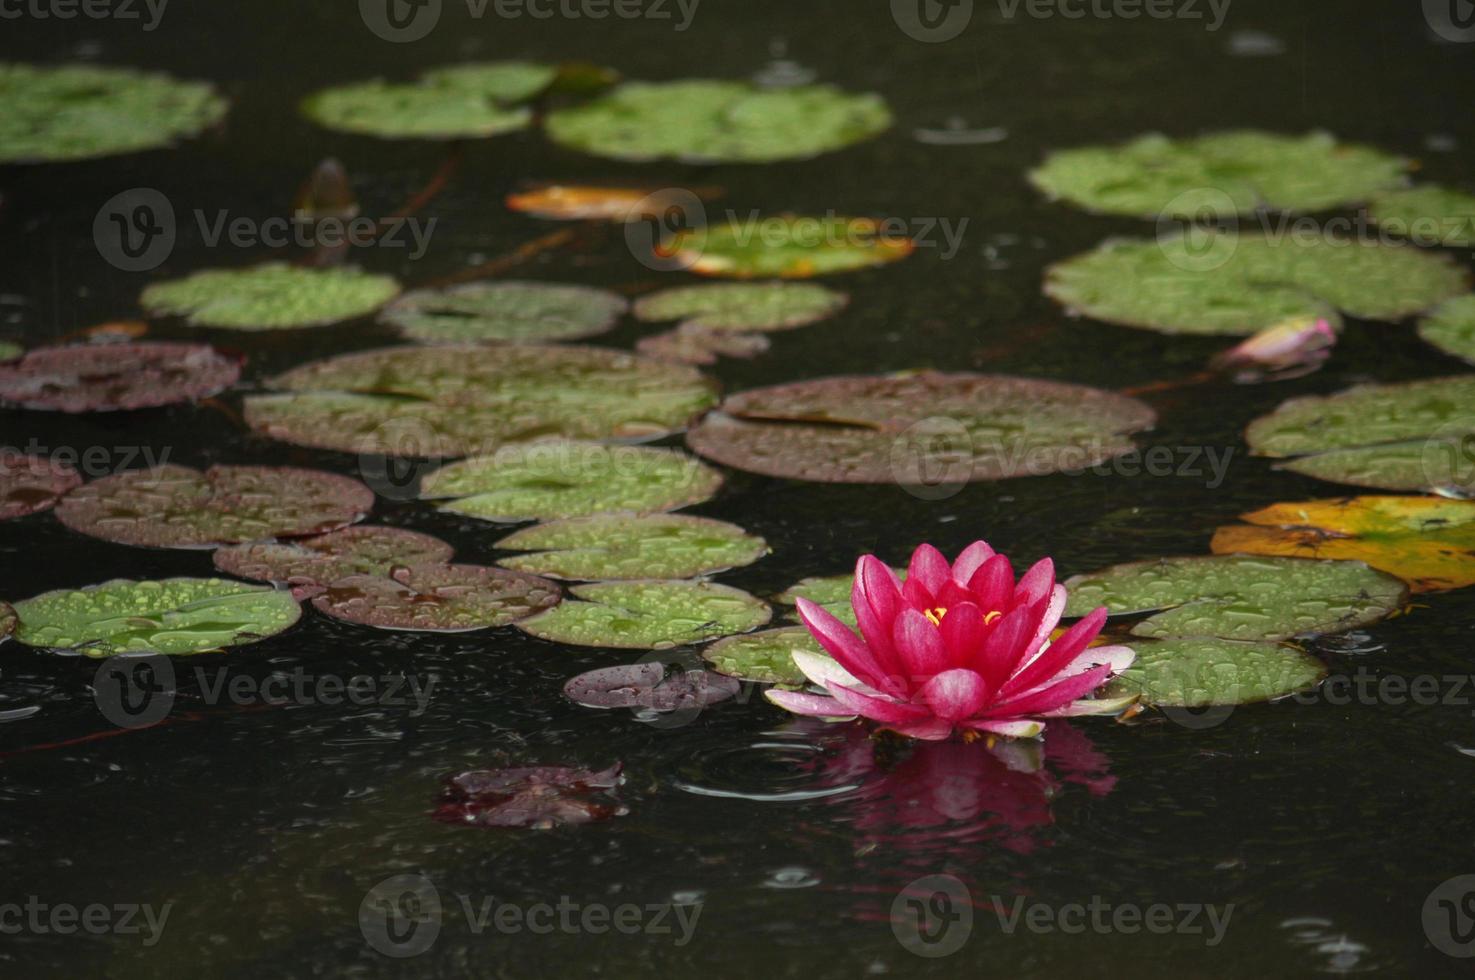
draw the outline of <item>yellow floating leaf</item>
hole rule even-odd
[[[1475,501],[1415,496],[1362,496],[1277,504],[1240,516],[1248,524],[1223,526],[1217,530],[1210,546],[1214,554],[1247,554],[1357,560],[1406,580],[1415,592],[1447,590],[1475,584]]]
[[[660,217],[668,205],[664,195],[649,188],[631,187],[551,184],[508,195],[504,201],[511,210],[553,220],[605,220],[618,223],[644,218]],[[697,198],[710,198],[720,193],[714,189],[704,188],[693,192]]]

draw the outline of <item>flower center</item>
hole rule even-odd
[[[942,620],[947,613],[946,607],[936,607],[932,609],[925,610],[924,615],[936,626],[940,626]]]

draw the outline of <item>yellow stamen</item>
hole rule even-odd
[[[983,621],[985,625],[991,625],[1002,617],[1002,611],[994,610],[985,615]]]
[[[924,611],[924,615],[936,626],[940,626],[943,618],[947,613],[948,610],[944,607],[938,607]]]

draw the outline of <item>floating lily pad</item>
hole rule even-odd
[[[1133,636],[1160,638],[1194,636],[1250,641],[1281,640],[1300,635],[1345,631],[1382,619],[1403,605],[1408,593],[1402,581],[1357,562],[1232,555],[1157,559],[1114,566],[1064,582],[1069,594],[1065,616],[1082,616],[1099,606],[1106,606],[1111,615],[1153,613],[1130,629]]]
[[[709,500],[723,483],[721,473],[677,450],[634,446],[608,446],[597,443],[553,440],[504,446],[493,455],[468,458],[433,471],[420,483],[421,498],[459,497],[439,509],[485,520],[508,522],[563,519],[617,511],[646,514],[676,509]]]
[[[24,353],[24,349],[18,344],[4,341],[0,341],[0,362],[10,361],[20,357]]]
[[[17,518],[49,509],[64,495],[82,484],[82,478],[72,467],[39,455],[30,455],[6,448],[0,448],[0,520]]]
[[[749,564],[769,552],[765,541],[728,522],[683,515],[660,514],[640,517],[621,514],[602,514],[536,525],[510,534],[496,543],[498,548],[533,552],[500,560],[503,566],[562,579],[583,580],[622,580],[691,578]]]
[[[387,575],[353,575],[336,580],[311,600],[316,609],[332,617],[357,624],[393,630],[459,632],[502,626],[558,605],[561,595],[558,585],[535,576],[492,567],[464,564],[430,564],[395,568]]]
[[[787,605],[796,605],[799,598],[804,598],[821,606],[848,625],[855,626],[856,622],[851,600],[854,578],[853,572],[838,575],[806,577],[774,597],[775,601]],[[901,581],[906,579],[906,569],[891,569]]]
[[[39,162],[83,159],[159,148],[202,131],[224,117],[228,104],[208,83],[181,81],[166,74],[90,65],[43,66],[0,62],[0,162]]]
[[[1044,292],[1076,313],[1103,321],[1169,333],[1248,335],[1294,318],[1324,318],[1339,324],[1338,312],[1365,319],[1397,321],[1466,291],[1468,275],[1447,256],[1406,246],[1285,236],[1276,238],[1226,232],[1197,231],[1188,236],[1164,236],[1156,241],[1117,239],[1049,268]]]
[[[361,453],[442,457],[494,452],[505,443],[555,437],[576,439],[653,438],[682,429],[689,419],[715,401],[713,384],[693,369],[598,347],[526,345],[499,347],[448,345],[390,348],[354,353],[307,364],[267,382],[292,393],[249,397],[245,403],[245,417],[253,429],[299,445]]]
[[[1320,660],[1289,645],[1265,642],[1244,642],[1212,637],[1190,637],[1132,643],[1136,658],[1131,666],[1111,680],[1104,697],[1139,696],[1144,703],[1158,706],[1194,708],[1257,702],[1315,688],[1327,672]]]
[[[326,89],[303,100],[302,113],[329,129],[393,139],[447,139],[485,137],[523,128],[532,120],[531,110],[510,105],[533,97],[552,82],[558,70],[551,66],[521,62],[497,62],[460,65],[426,72],[416,84],[397,84],[375,80]]]
[[[713,283],[667,289],[640,298],[634,305],[634,314],[642,321],[681,320],[713,330],[758,331],[782,330],[806,325],[832,315],[846,305],[849,296],[814,283],[790,282],[765,282],[761,283]]]
[[[176,655],[200,653],[246,644],[280,633],[297,622],[302,609],[290,593],[263,586],[218,579],[174,578],[153,581],[115,580],[87,588],[55,590],[15,604],[19,624],[14,637],[29,646],[82,653],[92,657],[150,653]]]
[[[869,138],[889,128],[892,116],[881,96],[873,94],[850,94],[830,86],[801,86],[766,90],[741,81],[685,80],[662,83],[628,82],[589,103],[552,112],[544,123],[550,138],[562,145],[602,157],[639,161],[669,158],[692,162],[759,162],[813,157]]]
[[[1475,493],[1475,461],[1469,448],[1475,439],[1475,378],[1475,374],[1395,384],[1358,386],[1330,396],[1311,396],[1292,399],[1249,424],[1245,437],[1255,454],[1274,457],[1299,457],[1280,466],[1301,474],[1336,482],[1394,490],[1432,490],[1457,496]]]
[[[626,299],[612,292],[585,286],[526,281],[471,282],[441,290],[418,290],[406,294],[383,309],[379,319],[397,328],[407,338],[425,342],[509,343],[568,340],[592,336],[609,330],[629,306]]]
[[[205,270],[181,279],[159,283],[144,289],[139,302],[151,316],[175,315],[185,317],[191,325],[250,331],[289,329],[330,324],[370,314],[399,292],[398,283],[390,276],[370,274],[354,267],[308,268],[273,262],[245,268]]]
[[[719,673],[738,679],[796,687],[805,685],[808,680],[793,661],[792,654],[796,650],[828,658],[827,654],[804,626],[790,626],[727,637],[703,649],[703,656]]]
[[[70,529],[104,540],[137,546],[177,548],[209,547],[270,538],[321,534],[360,521],[371,510],[375,496],[369,488],[350,478],[319,471],[286,467],[214,466],[203,472],[184,466],[166,465],[107,476],[75,489],[57,506],[56,517]]]
[[[1327,133],[1290,136],[1254,131],[1232,131],[1179,141],[1153,133],[1120,145],[1088,147],[1055,152],[1028,177],[1045,194],[1093,211],[1143,217],[1194,217],[1204,210],[1220,219],[1236,213],[1247,215],[1262,207],[1278,210],[1315,211],[1359,203],[1374,195],[1401,186],[1408,165],[1405,160],[1366,147],[1339,143]]]
[[[599,708],[637,708],[665,712],[702,707],[732,698],[740,692],[740,686],[736,679],[704,670],[680,670],[666,678],[666,665],[657,661],[596,669],[577,675],[564,685],[564,695],[582,705]]]
[[[775,277],[783,279],[798,279],[882,265],[901,260],[916,249],[911,239],[886,227],[884,223],[870,218],[829,216],[819,217],[786,214],[763,218],[733,219],[721,224],[705,225],[677,233],[667,245],[677,266],[702,275],[742,279]]]
[[[635,348],[642,354],[663,360],[692,365],[714,365],[720,356],[752,358],[768,350],[770,346],[767,337],[760,333],[751,333],[708,327],[696,322],[682,324],[673,330],[641,338]]]
[[[688,445],[700,455],[735,468],[773,476],[822,482],[893,483],[927,486],[1043,474],[1087,467],[1134,449],[1131,434],[1152,426],[1155,414],[1139,401],[1106,391],[1057,382],[979,374],[925,372],[906,375],[837,377],[757,389],[733,395],[687,434]]]
[[[293,586],[299,597],[316,593],[329,584],[352,575],[388,575],[395,567],[447,563],[454,552],[450,545],[432,536],[398,528],[375,526],[351,526],[319,536],[288,542],[257,542],[236,545],[215,550],[212,557],[216,568],[224,573],[243,578]]]
[[[13,608],[7,603],[0,601],[0,642],[2,642],[12,634],[18,622]]]
[[[651,206],[660,200],[660,193],[649,188],[551,184],[507,195],[505,202],[509,209],[541,218],[559,220],[601,220],[622,223],[638,218],[658,216]]]
[[[1471,363],[1475,363],[1475,295],[1466,295],[1449,300],[1434,310],[1430,316],[1419,323],[1419,334],[1425,341],[1450,354]]]
[[[1475,502],[1431,497],[1363,496],[1276,504],[1240,516],[1248,524],[1219,527],[1210,546],[1216,554],[1239,553],[1333,559],[1356,559],[1406,581],[1417,592],[1462,588],[1475,583]]]
[[[211,396],[231,386],[240,376],[241,358],[224,355],[208,345],[177,343],[116,343],[35,349],[16,361],[0,364],[0,400],[29,409],[78,413],[136,409],[166,405]]]
[[[483,827],[507,827],[550,829],[556,826],[582,824],[623,814],[628,811],[607,793],[621,783],[620,763],[600,772],[559,766],[524,767],[466,772],[450,779],[435,813],[436,819],[447,823]]]
[[[1475,195],[1437,186],[1421,186],[1394,191],[1381,195],[1370,202],[1367,212],[1383,229],[1421,245],[1442,245],[1452,247],[1475,247]]]
[[[700,643],[722,636],[752,630],[767,623],[772,613],[767,604],[740,590],[709,582],[669,581],[642,581],[638,582],[605,582],[573,586],[570,591],[574,598],[541,615],[519,622],[517,627],[534,636],[569,645],[637,649],[656,649]]]

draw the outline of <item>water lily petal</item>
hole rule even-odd
[[[1014,699],[998,703],[984,713],[989,716],[998,717],[1036,715],[1054,710],[1080,698],[1103,684],[1113,672],[1109,663],[1088,670],[1075,676],[1034,689]]]
[[[893,626],[893,641],[908,679],[915,685],[923,683],[926,679],[951,667],[940,633],[937,627],[920,612],[914,609],[904,609],[897,618]]]
[[[1020,607],[1012,610],[994,625],[985,642],[976,654],[973,666],[988,681],[991,690],[998,692],[1014,672],[1020,659],[1027,651],[1025,645],[1031,634],[1033,623],[1029,609]]]
[[[1032,605],[1050,594],[1055,583],[1055,578],[1053,561],[1047,557],[1036,563],[1020,578],[1015,590],[1015,604]]]
[[[1026,664],[1042,651],[1063,613],[1068,600],[1068,594],[1064,586],[1056,584],[1051,591],[1043,613],[1036,627],[1035,633],[1029,645],[1031,655],[1025,659]]]
[[[955,722],[972,716],[983,707],[990,689],[984,678],[972,670],[956,668],[940,673],[930,679],[918,692],[918,699],[927,704],[936,716]]]
[[[972,667],[976,657],[982,650],[987,634],[982,611],[969,600],[948,607],[948,613],[943,617],[940,627],[941,636],[951,664],[956,667]]]
[[[1045,727],[1043,723],[1033,720],[976,720],[965,723],[967,727],[1011,738],[1032,738],[1040,734]]]
[[[929,712],[926,708],[881,696],[871,696],[854,689],[838,684],[826,688],[827,692],[850,712],[856,713],[874,721],[886,723],[911,721],[929,716]]]
[[[920,583],[933,596],[939,595],[944,584],[951,580],[952,572],[947,560],[937,548],[929,544],[923,544],[916,548],[909,563],[907,581]]]
[[[946,739],[952,734],[953,724],[943,719],[928,717],[917,721],[887,724],[883,727],[904,736],[923,740],[938,741]]]
[[[1002,610],[1005,602],[1011,595],[1014,587],[1012,566],[1006,556],[995,555],[984,562],[968,583],[968,588],[975,596],[975,600],[981,608],[987,611]]]
[[[852,675],[873,687],[884,689],[888,684],[887,675],[892,672],[879,665],[865,643],[848,627],[821,606],[801,596],[796,603],[801,620],[821,646]]]
[[[891,626],[901,601],[898,592],[884,596],[881,601],[887,615],[883,617],[866,597],[860,575],[857,575],[852,591],[852,605],[862,637],[883,676],[873,678],[877,686],[900,697],[911,689],[893,642]]]
[[[995,554],[994,550],[986,542],[979,540],[971,544],[961,552],[952,567],[952,579],[959,585],[966,588],[973,575],[981,565]]]
[[[904,605],[918,611],[925,611],[940,605],[935,595],[918,579],[909,576],[902,584],[902,593]]]
[[[1115,698],[1085,699],[1074,701],[1060,708],[1038,713],[1042,717],[1071,717],[1091,715],[1116,714],[1139,700],[1139,694]]]
[[[1106,607],[1099,607],[1080,620],[1012,676],[1000,689],[1000,696],[1007,698],[1032,689],[1049,681],[1087,647],[1100,631],[1106,619]]]
[[[791,712],[805,716],[846,720],[855,718],[855,713],[847,711],[839,702],[832,698],[797,692],[774,689],[770,689],[765,692],[765,697],[772,703]]]

